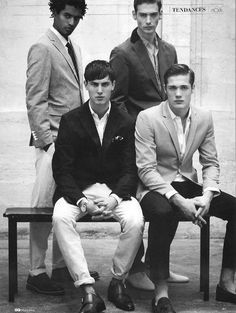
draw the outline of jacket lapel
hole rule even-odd
[[[195,140],[194,138],[195,138],[197,126],[197,122],[198,118],[197,117],[197,113],[194,108],[191,108],[192,112],[191,113],[191,121],[189,131],[189,133],[187,137],[186,143],[186,147],[184,157],[185,159],[188,154],[192,145]]]
[[[181,160],[181,156],[179,144],[178,139],[174,125],[173,121],[167,107],[167,101],[166,101],[161,104],[162,106],[162,111],[163,121],[169,132],[173,143],[177,153],[179,160]]]
[[[144,68],[148,77],[150,77],[157,91],[160,95],[161,97],[161,92],[159,89],[156,78],[156,75],[152,64],[147,51],[144,45],[141,40],[141,38],[134,43],[134,49]]]
[[[121,121],[118,119],[117,110],[113,104],[111,106],[111,110],[109,115],[106,127],[104,133],[102,145],[103,151],[106,151],[112,142],[112,138],[113,138],[119,125]]]
[[[91,138],[95,144],[98,148],[99,150],[101,147],[101,145],[97,130],[92,116],[89,108],[88,101],[82,106],[82,110],[80,115],[79,115],[81,122],[88,134]]]
[[[65,59],[72,71],[75,77],[79,84],[79,80],[75,69],[71,58],[62,43],[54,33],[49,29],[47,32],[47,35],[50,40],[52,43],[56,48],[62,55]]]

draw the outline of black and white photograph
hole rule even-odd
[[[39,313],[111,313],[127,312],[148,313],[201,313],[236,312],[236,179],[235,76],[235,1],[207,0],[0,0],[0,271],[0,313],[26,312]]]

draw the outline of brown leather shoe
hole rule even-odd
[[[79,313],[98,313],[103,312],[106,308],[105,304],[101,297],[97,294],[89,293],[88,292],[82,300],[82,306],[79,311]]]
[[[34,291],[41,294],[52,295],[56,296],[59,295],[63,295],[65,292],[63,288],[58,284],[51,280],[46,273],[43,273],[36,276],[31,276],[29,275],[27,280],[26,289]]]
[[[126,287],[123,282],[124,281],[118,280],[113,278],[110,283],[108,290],[108,300],[113,303],[116,307],[126,311],[134,311],[135,307],[133,302],[129,295],[126,292]]]
[[[57,268],[52,270],[52,273],[51,278],[53,281],[62,282],[69,281],[73,281],[73,280],[66,266],[62,268]],[[95,281],[99,280],[100,277],[98,272],[94,271],[90,271],[90,276],[93,277]]]

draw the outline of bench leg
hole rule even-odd
[[[203,297],[204,301],[208,301],[209,299],[209,264],[210,234],[210,222],[209,217],[206,218],[207,224],[207,225],[201,228],[200,243],[200,291],[203,291],[204,295]]]
[[[9,261],[9,302],[14,302],[14,297],[15,293],[17,293],[17,244],[17,224],[15,220],[13,219],[9,218],[8,225],[8,241]]]

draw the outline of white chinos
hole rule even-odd
[[[53,226],[56,237],[63,256],[70,273],[74,281],[75,288],[83,284],[93,284],[94,280],[90,275],[84,253],[81,243],[80,236],[76,230],[76,222],[85,215],[77,206],[69,204],[64,198],[60,198],[55,204],[53,216]],[[114,277],[121,280],[125,278],[131,267],[142,240],[144,225],[144,219],[141,208],[137,200],[132,197],[132,199],[127,201],[122,201],[113,211],[113,217],[121,224],[121,233],[119,239],[118,245],[113,258],[112,273]],[[108,197],[112,191],[104,184],[97,183],[84,190],[83,192],[88,199],[94,200],[99,197]]]

